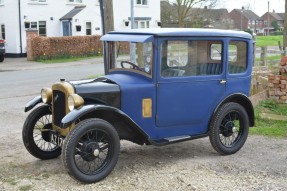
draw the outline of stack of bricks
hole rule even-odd
[[[275,100],[280,103],[287,103],[287,57],[285,56],[284,55],[281,59],[280,64],[280,71],[279,73],[280,75],[269,74],[268,76],[269,88],[269,97]]]
[[[268,75],[269,89],[269,97],[273,99],[278,101],[280,103],[287,103],[287,76],[285,75],[278,75],[270,74]]]

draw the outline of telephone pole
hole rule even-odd
[[[99,0],[100,4],[101,19],[102,25],[102,35],[104,35],[110,31],[113,31],[114,29],[114,24],[113,7],[113,0]],[[104,64],[105,74],[106,74],[108,70],[107,65],[107,49],[106,42],[104,42],[103,45],[103,50]]]
[[[283,40],[283,45],[284,55],[286,56],[287,39],[287,0],[285,0],[285,12],[284,25]]]

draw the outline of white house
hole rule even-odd
[[[71,36],[94,35],[102,34],[102,27],[99,0],[0,0],[0,36],[6,40],[6,48],[7,56],[13,57],[26,56],[26,30],[29,28],[38,29],[40,36],[56,37],[57,36]],[[150,28],[159,27],[160,23],[160,0],[134,0],[134,28]],[[131,13],[131,0],[113,0],[114,22],[115,30],[123,29],[131,27],[130,21]]]

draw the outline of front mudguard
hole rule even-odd
[[[84,118],[87,116],[93,116],[97,117],[98,114],[104,113],[108,116],[104,116],[104,117],[99,115],[100,118],[103,117],[102,119],[106,120],[109,122],[111,116],[116,116],[116,120],[117,119],[126,124],[123,128],[123,126],[119,126],[115,127],[119,132],[123,132],[130,133],[131,137],[128,137],[132,139],[126,139],[139,144],[147,143],[149,139],[149,137],[141,128],[141,127],[126,114],[120,110],[116,108],[104,105],[85,105],[80,108],[76,109],[73,110],[64,117],[61,122],[61,129],[65,129],[69,127],[79,119]],[[115,122],[112,119],[111,123]],[[124,137],[121,138],[125,139]]]
[[[42,103],[42,99],[41,96],[36,96],[36,97],[29,101],[25,106],[25,107],[24,111],[27,112],[34,108],[37,104]]]

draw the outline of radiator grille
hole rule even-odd
[[[54,124],[59,127],[60,127],[61,121],[66,114],[66,103],[65,94],[63,92],[56,90],[54,90],[53,93],[53,114]]]

